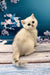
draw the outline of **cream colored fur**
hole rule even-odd
[[[31,16],[23,20],[21,20],[23,27],[16,35],[14,39],[13,43],[12,47],[13,45],[13,58],[15,65],[19,64],[20,65],[26,62],[25,61],[21,61],[20,62],[19,57],[24,55],[28,55],[34,52],[35,51],[34,47],[37,46],[37,40],[36,42],[37,36],[37,28],[36,30],[37,25],[37,21],[33,14]],[[32,25],[28,26],[28,24],[29,23]],[[34,21],[34,23],[31,22]]]

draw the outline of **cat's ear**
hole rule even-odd
[[[31,17],[34,18],[34,14],[32,14]]]
[[[25,21],[23,20],[20,21],[22,22],[20,23],[25,24]]]

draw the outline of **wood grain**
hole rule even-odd
[[[50,62],[50,52],[46,52],[36,53],[36,52],[28,56],[26,56],[20,57],[20,60],[29,62],[34,63],[41,63]],[[12,63],[12,53],[0,53],[0,64],[3,63]]]
[[[36,47],[36,51],[32,54],[28,56],[26,56],[20,57],[20,60],[29,62],[34,63],[45,63],[45,62],[49,63],[50,61],[50,44],[40,44],[40,45]],[[13,53],[12,49],[12,45],[0,45],[0,64],[5,64],[3,63],[9,64],[7,63],[11,64],[12,62],[12,51]]]
[[[12,52],[12,45],[0,45],[0,52]]]

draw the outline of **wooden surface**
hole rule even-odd
[[[17,67],[12,64],[12,53],[13,53],[12,49],[12,45],[0,45],[0,75],[50,75],[50,44],[43,44],[39,45],[37,48],[36,46],[36,51],[30,55],[28,56],[26,56],[20,57],[20,60],[24,61],[23,60],[28,62],[30,62],[26,64],[25,67],[21,67],[17,66]]]
[[[36,46],[36,51],[30,55],[28,56],[26,56],[20,57],[20,60],[24,60],[28,62],[35,63],[43,63],[48,62],[49,64],[50,60],[50,44],[43,44],[39,45],[37,48]],[[0,45],[0,64],[1,64],[8,63],[6,64],[12,63],[12,46],[10,45]]]
[[[50,52],[43,52],[45,53],[41,52],[43,53],[34,53],[28,56],[24,56],[20,58],[20,60],[24,60],[28,62],[35,63],[44,63],[42,62],[46,63],[44,62],[50,62]],[[7,63],[9,63],[7,64],[12,63],[12,53],[0,53],[0,63],[4,63],[2,64]]]
[[[1,64],[0,67],[0,75],[50,75],[50,63],[37,63],[35,64],[28,64],[24,67],[20,68],[22,67],[15,67],[14,65],[10,64]]]

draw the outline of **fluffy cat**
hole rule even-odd
[[[36,40],[37,38],[37,29],[36,29],[38,21],[37,23],[37,21],[33,14],[31,16],[23,20],[21,20],[21,22],[23,26],[23,27],[16,35],[14,39],[13,43],[12,47],[13,45],[13,59],[16,66],[17,64],[20,65],[24,63],[24,61],[20,61],[19,58],[19,57],[24,55],[28,55],[34,52],[35,50],[35,48],[34,47],[38,45]]]

